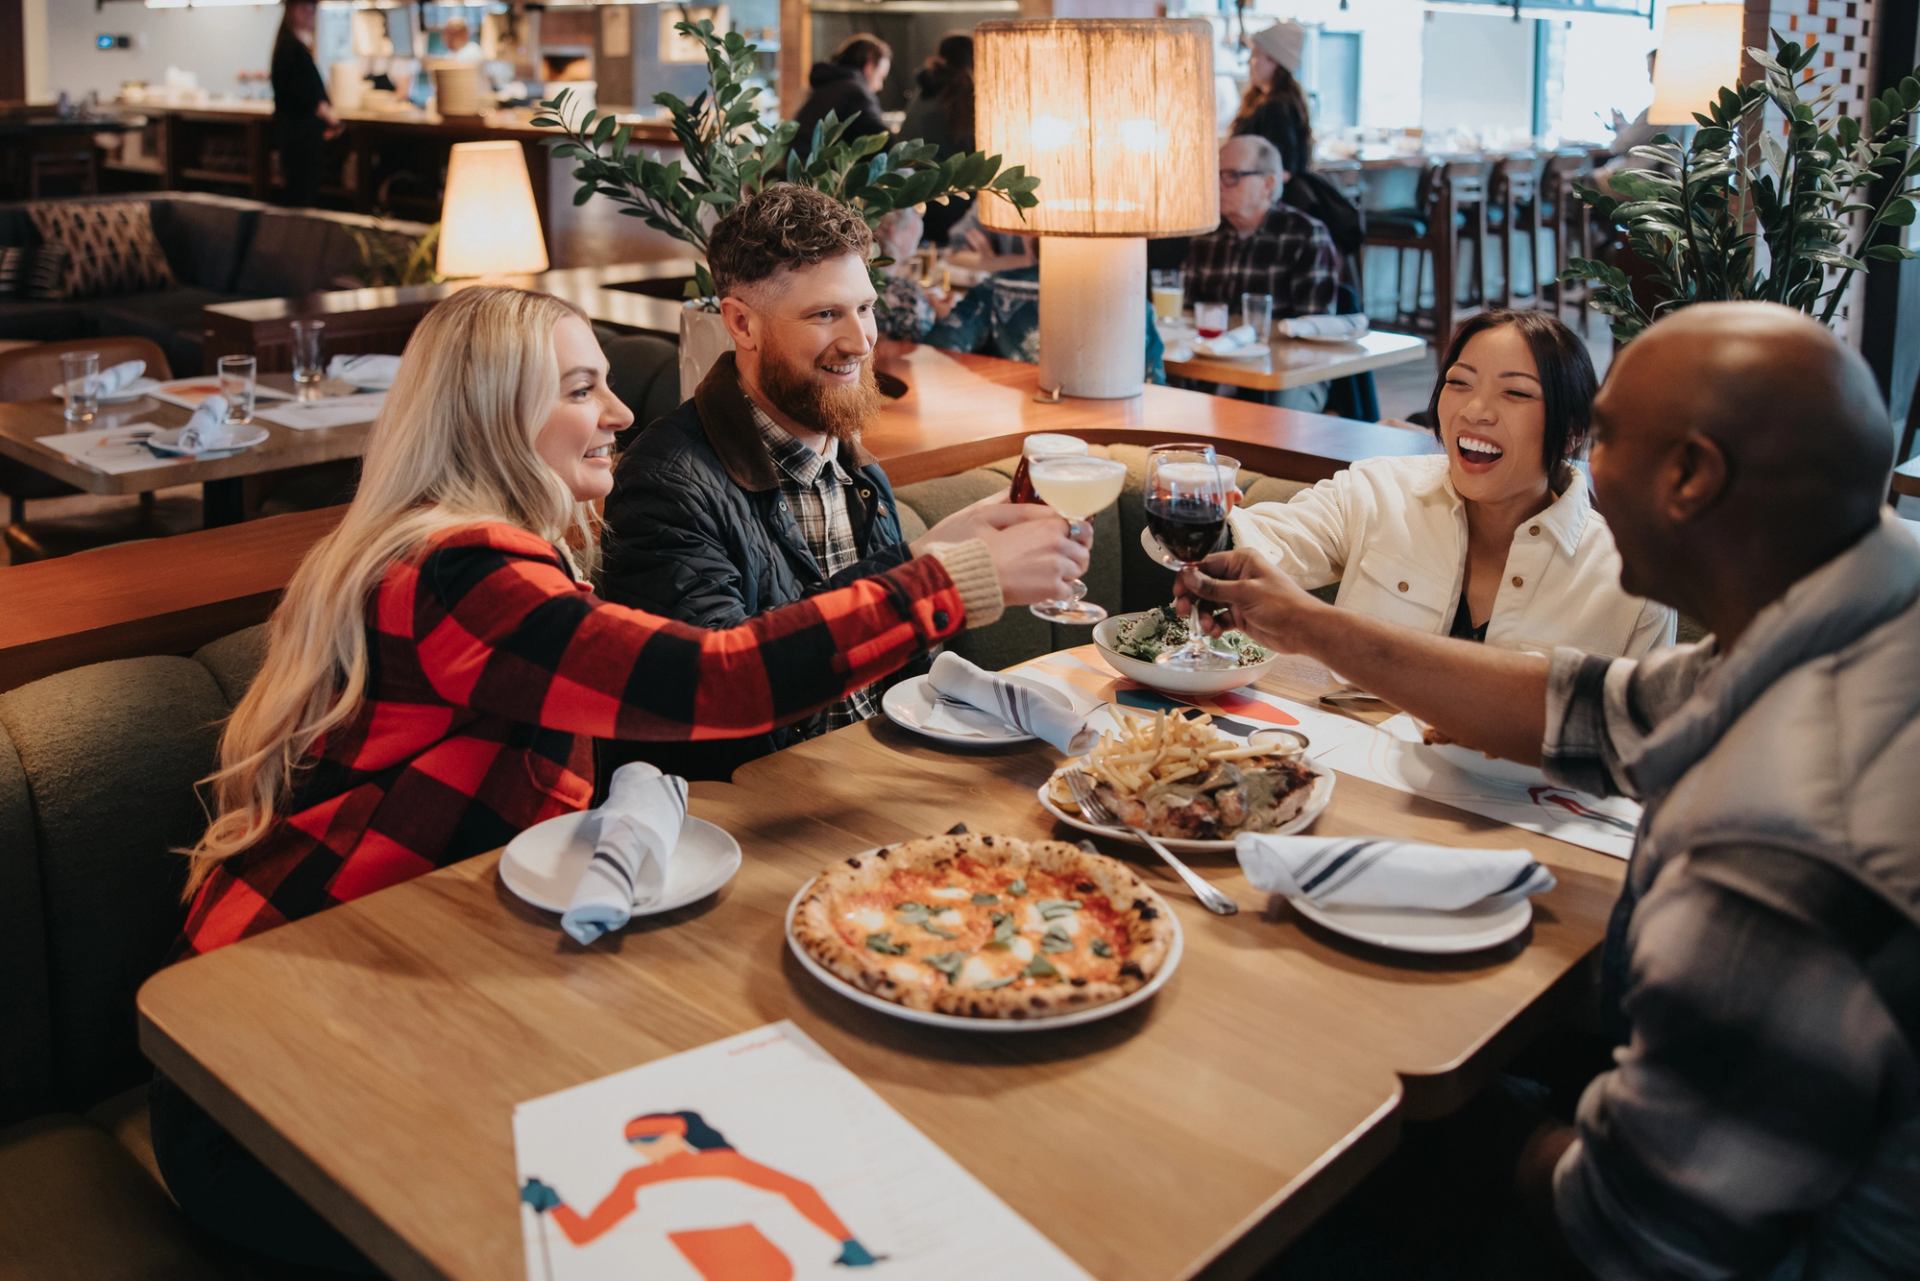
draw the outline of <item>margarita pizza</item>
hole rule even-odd
[[[816,877],[797,902],[792,921],[793,940],[815,961],[862,990],[915,1009],[986,1018],[1038,1018],[1116,1000],[1144,986],[1165,963],[1175,932],[1169,909],[1125,864],[1067,843],[961,833],[904,842],[847,859]]]

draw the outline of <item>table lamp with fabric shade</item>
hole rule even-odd
[[[1649,125],[1692,125],[1695,112],[1704,112],[1717,98],[1721,87],[1734,88],[1739,82],[1745,8],[1742,4],[1672,4],[1665,15],[1654,73],[1654,97],[1646,115]]]
[[[452,147],[442,211],[437,264],[440,275],[451,277],[537,273],[547,270],[549,261],[522,144],[512,141],[459,142]]]
[[[990,230],[1040,235],[1040,386],[1069,395],[1108,399],[1138,396],[1144,391],[1147,288],[1146,238],[1201,234],[1219,225],[1211,26],[1203,20],[1093,20],[985,22],[974,29],[977,146],[1040,178],[1038,207],[1022,213],[1005,201],[981,199],[978,218]]]

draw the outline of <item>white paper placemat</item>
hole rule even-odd
[[[154,398],[191,411],[211,396],[221,394],[220,380],[216,375],[196,378],[176,379],[162,384],[151,393]],[[256,383],[255,402],[293,399],[292,394],[264,384]]]
[[[298,430],[330,428],[371,422],[384,406],[385,393],[372,393],[330,398],[317,401],[279,405],[271,409],[256,410],[255,419]]]
[[[161,458],[136,441],[138,437],[162,430],[152,423],[138,423],[107,429],[97,429],[39,437],[36,442],[92,469],[109,474],[120,474],[167,466],[191,459]]]

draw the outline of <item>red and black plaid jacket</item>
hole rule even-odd
[[[884,676],[964,624],[961,595],[935,558],[919,558],[873,578],[763,614],[729,630],[700,629],[602,601],[573,579],[557,549],[526,530],[485,523],[448,532],[383,577],[370,606],[368,691],[354,719],[322,741],[296,775],[288,812],[257,845],[220,863],[194,897],[178,955],[204,952],[500,846],[533,823],[586,806],[592,793],[592,738],[709,739],[767,733]]]

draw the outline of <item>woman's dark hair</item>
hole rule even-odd
[[[1266,133],[1253,125],[1253,116],[1263,106],[1270,103],[1291,117],[1295,128],[1283,131],[1292,145],[1266,134],[1282,150],[1283,162],[1290,174],[1312,169],[1313,137],[1310,106],[1305,91],[1295,76],[1285,67],[1276,64],[1270,87],[1261,86],[1250,78],[1228,135],[1259,132]],[[1286,154],[1297,147],[1299,154]]]
[[[300,36],[292,29],[292,16],[295,9],[303,5],[310,8],[317,5],[318,0],[282,0],[282,17],[276,33],[275,43],[277,47],[280,42],[289,39],[299,40]]]
[[[927,59],[916,74],[916,81],[923,97],[943,99],[945,121],[949,136],[958,150],[969,151],[973,150],[975,94],[973,38],[965,32],[952,32],[941,39],[936,54]]]
[[[684,1137],[689,1146],[701,1151],[714,1150],[732,1150],[732,1145],[716,1130],[708,1124],[698,1112],[682,1110],[673,1112],[645,1114],[635,1120],[671,1117],[677,1118],[683,1122],[686,1128]]]
[[[870,33],[857,33],[847,38],[836,50],[830,59],[833,63],[861,71],[883,59],[891,61],[892,51],[889,45],[879,37]]]
[[[1433,432],[1444,440],[1438,406],[1448,370],[1459,360],[1470,339],[1483,332],[1509,326],[1516,328],[1527,344],[1533,358],[1541,388],[1544,417],[1543,466],[1551,487],[1561,466],[1583,446],[1589,427],[1591,407],[1597,391],[1597,380],[1589,353],[1582,339],[1553,315],[1542,311],[1490,309],[1470,317],[1456,328],[1440,364],[1441,375],[1435,384],[1427,409]]]

